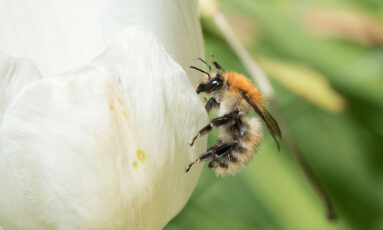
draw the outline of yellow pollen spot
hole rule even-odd
[[[112,110],[110,111],[114,110],[114,107],[111,103],[109,106],[109,110]]]
[[[138,168],[138,163],[139,162],[135,161],[133,163],[133,167],[137,172]]]
[[[118,98],[118,100],[121,106],[122,105],[124,104],[121,98]]]
[[[137,150],[137,157],[139,161],[144,162],[145,162],[146,158],[146,154],[141,150]]]
[[[124,110],[123,112],[123,116],[126,118],[127,118],[127,114]]]

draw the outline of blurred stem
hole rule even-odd
[[[325,210],[328,219],[332,220],[336,218],[335,212],[331,201],[327,194],[321,186],[318,181],[306,159],[304,157],[299,150],[284,120],[280,110],[275,101],[274,92],[270,82],[262,70],[253,59],[251,55],[244,47],[232,30],[224,15],[219,10],[218,6],[214,0],[202,0],[200,1],[203,13],[212,18],[223,34],[225,39],[239,58],[249,72],[259,88],[268,100],[274,115],[279,124],[283,134],[283,138],[289,152],[296,161],[300,167],[302,169],[310,184],[321,200]]]
[[[213,18],[218,27],[219,27],[225,38],[247,69],[253,77],[256,82],[258,86],[262,91],[266,98],[274,98],[274,92],[270,83],[262,69],[253,61],[251,56],[243,46],[232,30],[225,17],[221,12],[217,12]]]
[[[283,117],[279,108],[276,103],[274,98],[269,98],[269,102],[273,112],[275,118],[278,122],[282,131],[283,138],[288,150],[288,154],[289,152],[297,162],[300,167],[303,171],[309,182],[311,186],[320,198],[328,219],[331,220],[336,220],[336,215],[331,200],[318,181],[318,180],[309,164],[298,148]]]

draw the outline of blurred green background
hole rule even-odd
[[[308,230],[315,229],[383,229],[383,0],[327,0],[317,1],[295,0],[219,0],[219,6],[239,38],[271,79],[277,103],[295,142],[310,165],[318,180],[333,202],[338,219],[333,222],[327,220],[320,200],[309,184],[303,172],[288,152],[285,144],[279,153],[269,134],[265,130],[265,138],[253,161],[237,175],[219,178],[205,166],[200,181],[190,200],[182,212],[167,225],[166,230],[191,229],[259,229],[263,230],[276,229]],[[205,39],[207,56],[212,52],[224,68],[249,75],[211,19],[203,16],[202,22]],[[215,130],[209,137],[209,146],[215,142],[217,134]]]

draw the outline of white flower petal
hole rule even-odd
[[[27,59],[19,58],[13,58],[1,52],[0,53],[0,127],[2,122],[2,117],[5,111],[16,96],[22,89],[25,86],[31,82],[42,77],[39,72],[32,62]]]
[[[185,173],[184,169],[197,153],[201,153],[206,148],[206,139],[200,140],[194,148],[189,148],[188,143],[199,127],[207,123],[207,116],[184,71],[168,54],[152,33],[141,29],[130,29],[92,64],[70,73],[40,80],[27,86],[9,108],[3,118],[4,122],[0,134],[4,149],[1,158],[5,180],[0,180],[0,224],[6,229],[160,229],[183,207],[190,195],[199,177],[201,165],[197,165],[189,173]]]
[[[41,0],[2,0],[0,3],[0,50],[13,56],[26,57],[33,61],[44,76],[60,73],[68,70],[80,65],[88,63],[105,48],[102,32],[100,15],[104,0],[67,0],[63,1]]]
[[[61,1],[41,0],[37,1],[31,0],[2,0],[0,4],[0,49],[13,56],[29,57],[38,67],[43,76],[56,74],[89,62],[104,49],[105,45],[102,33],[109,42],[123,30],[132,26],[143,26],[151,30],[163,44],[169,53],[186,71],[194,87],[200,79],[200,75],[187,67],[196,62],[196,58],[204,56],[201,28],[198,19],[198,5],[196,0],[71,0]]]
[[[28,59],[18,58],[13,58],[5,54],[0,52],[0,127],[2,126],[3,116],[5,112],[23,88],[32,82],[42,77],[36,67]],[[8,156],[4,153],[2,140],[0,137],[0,229],[2,229],[8,221],[9,210],[12,208],[18,208],[20,204],[17,198],[21,195],[20,190],[16,189],[16,185],[8,164]],[[19,219],[22,217],[18,213],[14,213],[13,219]]]
[[[110,41],[126,28],[133,26],[142,26],[152,31],[163,44],[168,52],[184,69],[191,80],[193,86],[196,87],[202,75],[196,71],[189,68],[190,65],[197,65],[197,57],[204,57],[204,50],[202,37],[202,33],[198,16],[198,1],[194,0],[110,0],[105,3],[102,14],[102,21],[105,40]]]

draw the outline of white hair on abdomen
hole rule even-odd
[[[258,133],[262,133],[262,126],[260,120],[256,117],[244,117],[243,120],[248,123],[248,124],[250,127],[248,131],[249,132],[254,134]]]

